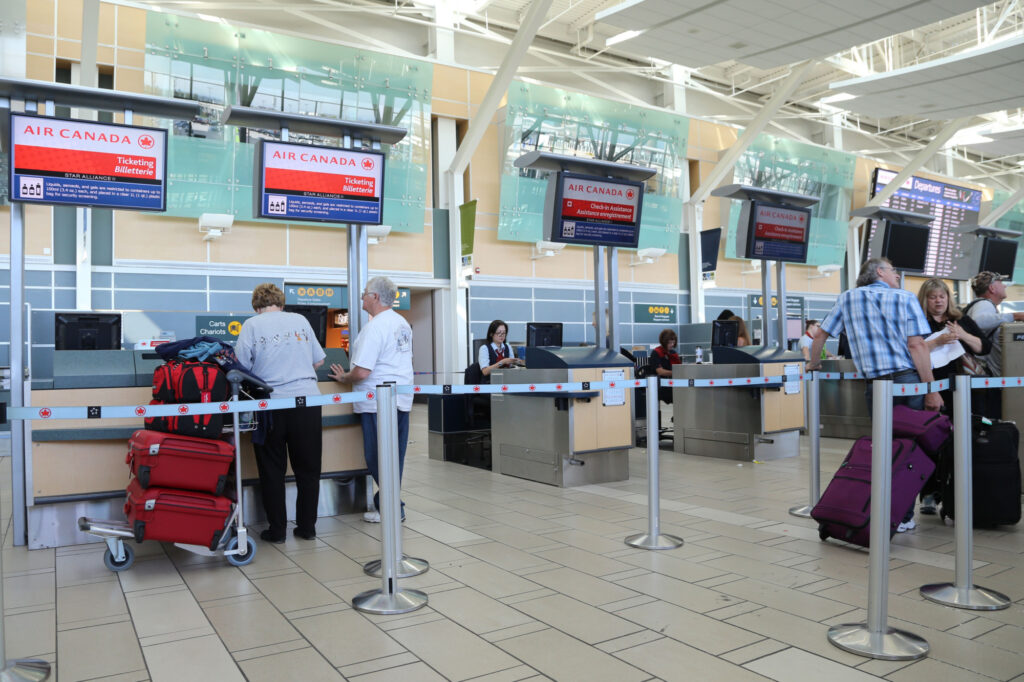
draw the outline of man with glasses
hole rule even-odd
[[[837,336],[845,330],[849,339],[852,358],[858,371],[869,380],[866,395],[869,413],[872,408],[872,379],[890,379],[898,384],[933,382],[930,353],[924,339],[932,333],[920,304],[914,294],[901,288],[898,274],[886,258],[872,258],[865,262],[860,271],[855,288],[843,292],[832,309],[815,332],[806,369],[810,371],[820,368],[822,347],[829,336]],[[939,392],[930,392],[923,396],[899,396],[894,399],[894,404],[904,404],[916,409],[940,410],[943,404]],[[897,530],[903,532],[916,527],[912,507]]]
[[[332,364],[329,376],[337,382],[353,384],[353,392],[373,391],[377,386],[390,381],[400,385],[413,385],[412,330],[407,321],[392,309],[398,289],[388,277],[373,277],[367,284],[362,296],[362,307],[371,317],[370,321],[362,328],[352,345],[350,357],[350,370],[346,372],[340,364]],[[354,402],[354,411],[360,418],[362,428],[365,460],[378,489],[374,499],[376,510],[366,512],[363,517],[366,522],[379,523],[379,478],[376,401]],[[409,428],[409,415],[412,408],[413,395],[400,393],[397,397],[398,414],[399,484],[403,472]],[[406,518],[402,503],[402,519]]]

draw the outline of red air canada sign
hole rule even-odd
[[[640,193],[635,187],[621,184],[574,178],[566,178],[562,196],[562,218],[575,218],[580,220],[607,223],[621,223],[634,224],[636,220],[636,213],[640,198]]]

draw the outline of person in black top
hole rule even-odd
[[[654,349],[649,358],[648,367],[660,378],[672,378],[672,365],[681,364],[681,359],[676,349],[678,338],[676,333],[671,329],[664,329],[659,335],[659,346]],[[659,386],[659,400],[668,403],[672,403],[672,387]]]
[[[933,333],[943,331],[943,335],[926,342],[930,351],[944,344],[960,343],[965,351],[974,355],[986,355],[990,352],[992,344],[988,337],[980,330],[974,320],[951,304],[951,293],[948,287],[941,279],[931,278],[923,283],[917,296]],[[960,361],[958,360],[933,369],[933,376],[936,381],[950,378],[960,372]],[[950,388],[940,392],[943,402],[943,412],[952,414],[952,392]]]

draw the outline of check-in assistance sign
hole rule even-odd
[[[21,114],[11,114],[10,200],[46,204],[63,204],[120,209],[164,211],[166,203],[166,167],[167,133],[162,129],[68,120]]]
[[[256,167],[258,171],[254,212],[260,218],[366,224],[382,224],[382,210],[384,158],[383,153],[277,142],[263,141],[257,147]]]

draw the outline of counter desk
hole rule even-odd
[[[134,431],[145,427],[142,417],[125,419],[32,421],[26,459],[26,495],[28,507],[28,548],[53,547],[97,541],[93,536],[77,531],[77,518],[82,517],[121,519],[125,487],[130,479],[126,462],[127,440]],[[147,405],[152,398],[152,371],[161,361],[145,358],[142,351],[63,351],[55,353],[53,389],[31,391],[32,406]],[[319,516],[365,510],[367,473],[359,421],[350,404],[323,406],[323,460]],[[257,472],[250,434],[241,434],[242,474],[245,487],[246,523],[258,523],[263,516]],[[349,392],[352,387],[331,381],[326,375],[331,362],[348,367],[348,356],[340,349],[328,349],[328,358],[317,374],[320,393]],[[294,513],[295,484],[287,484],[289,520]]]
[[[821,437],[853,439],[871,435],[871,417],[867,408],[866,398],[867,382],[862,379],[844,379],[840,380],[823,380],[819,382]],[[848,359],[823,360],[820,372],[847,373],[855,373],[857,370],[852,360]]]
[[[804,358],[798,353],[763,347],[717,348],[713,352],[714,364],[682,364],[673,366],[673,378],[688,379],[721,379],[726,387],[673,388],[674,450],[687,454],[745,461],[762,461],[794,456],[799,453],[799,430],[804,427],[803,383],[798,381],[782,386],[765,387],[749,386],[728,387],[730,379],[741,385],[748,378],[803,373]]]
[[[617,391],[584,390],[577,393],[491,394],[491,459],[493,472],[564,487],[628,480],[628,453],[632,443],[631,414],[632,390]],[[592,347],[563,348],[545,347],[528,347],[526,354],[526,367],[495,370],[491,372],[491,384],[581,382],[632,379],[633,365],[620,355],[609,350]]]

